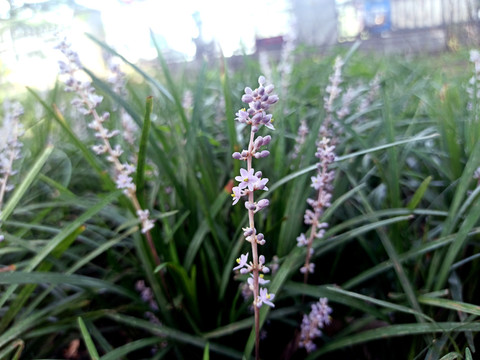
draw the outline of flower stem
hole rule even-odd
[[[258,263],[258,252],[256,238],[256,234],[254,234],[252,238],[251,243],[253,263],[253,295],[254,299],[253,302],[254,310],[255,332],[255,356],[256,360],[259,360],[259,335],[260,331],[259,308],[257,305],[257,300],[259,293],[259,285],[258,280],[259,276]],[[248,210],[249,224],[250,227],[253,231],[255,229],[254,218],[254,210]],[[254,133],[252,130],[250,133],[250,140],[248,148],[250,153],[253,151]],[[247,160],[247,171],[250,171],[252,168],[252,158],[250,155]],[[252,190],[248,195],[248,200],[250,203],[254,203],[254,194]]]

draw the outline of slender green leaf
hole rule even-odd
[[[101,357],[100,360],[117,360],[125,356],[134,351],[158,344],[164,341],[162,338],[156,337],[149,337],[138,340],[130,342],[113,350],[106,354]]]
[[[408,209],[412,210],[416,208],[420,202],[424,195],[432,179],[432,176],[428,176],[420,185],[418,189],[415,192],[407,206]]]
[[[82,335],[89,354],[92,360],[99,360],[100,358],[97,351],[92,339],[86,327],[84,322],[81,317],[77,317],[77,321]]]
[[[119,314],[109,314],[108,317],[123,324],[143,329],[156,335],[164,336],[168,339],[172,340],[204,349],[207,343],[205,339],[200,337],[191,335],[162,325],[157,325],[145,320]],[[242,354],[225,346],[210,342],[208,342],[211,351],[233,358],[239,359]]]
[[[117,56],[130,66],[137,72],[146,80],[150,83],[165,96],[168,100],[173,101],[172,95],[167,91],[163,85],[162,85],[156,80],[141,69],[136,65],[129,61],[123,56],[117,52],[112,48],[103,42],[99,40],[90,34],[86,34],[87,37],[100,46],[109,53],[113,55]]]
[[[23,179],[20,184],[16,187],[14,192],[8,201],[3,209],[0,213],[0,223],[6,221],[17,206],[21,199],[25,194],[37,177],[42,168],[54,149],[53,145],[48,145],[45,149],[35,162],[28,173]]]
[[[364,343],[375,340],[391,338],[391,337],[412,336],[426,334],[451,332],[480,331],[480,323],[474,323],[439,322],[437,322],[439,323],[416,323],[386,326],[371,330],[368,330],[355,335],[352,335],[336,340],[330,342],[317,351],[314,352],[307,357],[306,360],[313,360],[324,354],[328,353],[332,351]]]
[[[146,107],[144,120],[142,130],[141,138],[138,153],[136,176],[137,196],[139,200],[141,207],[144,208],[145,206],[145,201],[144,197],[143,192],[145,188],[145,170],[147,147],[148,143],[149,133],[151,122],[151,115],[153,107],[153,98],[149,96],[146,100]]]
[[[210,359],[209,350],[209,344],[208,341],[205,347],[203,356],[203,360],[208,360]]]

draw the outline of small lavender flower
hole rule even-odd
[[[261,307],[263,303],[271,307],[273,307],[275,306],[272,302],[275,296],[275,294],[269,294],[267,289],[265,288],[260,288],[260,293],[257,301],[256,304],[257,307]]]
[[[96,154],[107,154],[106,158],[113,166],[115,175],[114,180],[118,189],[122,189],[126,196],[130,199],[136,210],[136,212],[142,226],[142,233],[148,233],[153,227],[153,221],[148,219],[149,214],[148,210],[142,210],[136,196],[136,187],[130,175],[135,171],[135,167],[130,164],[121,162],[120,157],[123,151],[120,145],[113,146],[109,140],[120,134],[121,131],[108,129],[104,124],[111,116],[107,111],[100,116],[96,109],[103,99],[102,96],[97,95],[94,89],[88,81],[79,80],[78,73],[82,66],[78,54],[71,49],[71,45],[65,38],[55,47],[60,50],[67,60],[59,62],[60,69],[60,73],[65,76],[66,91],[75,93],[76,97],[72,100],[71,104],[76,107],[78,111],[84,115],[92,116],[92,121],[87,126],[95,131],[95,136],[100,141],[92,147]],[[158,263],[158,256],[152,247],[157,264]]]
[[[259,321],[259,309],[263,304],[273,307],[274,294],[269,294],[267,289],[258,287],[266,282],[259,273],[267,273],[271,270],[265,265],[265,257],[258,254],[258,245],[264,245],[266,241],[263,234],[256,231],[254,220],[254,214],[268,207],[269,203],[266,199],[255,201],[254,192],[259,190],[268,191],[266,186],[268,179],[263,177],[262,171],[255,171],[252,165],[252,160],[269,156],[269,152],[262,148],[270,143],[271,136],[255,136],[262,126],[274,130],[272,115],[267,113],[270,107],[278,101],[278,96],[273,93],[274,88],[272,84],[267,85],[264,77],[260,76],[258,80],[259,85],[257,89],[246,88],[241,100],[249,105],[249,109],[242,109],[237,112],[235,120],[242,124],[250,125],[250,140],[247,149],[232,154],[233,159],[246,161],[247,167],[240,169],[240,175],[234,178],[240,183],[232,189],[233,206],[243,197],[246,197],[245,207],[248,211],[249,225],[244,231],[245,240],[251,244],[252,261],[248,262],[248,253],[240,256],[233,270],[244,274],[251,273],[247,281],[253,295],[253,306],[254,310],[256,339],[255,344],[257,360],[259,356],[259,336],[260,332]]]
[[[311,311],[308,315],[304,315],[301,326],[301,331],[299,345],[300,348],[304,348],[309,353],[315,350],[316,346],[313,342],[314,339],[322,336],[322,330],[325,326],[330,324],[331,320],[330,314],[332,313],[332,309],[328,305],[328,298],[320,298],[318,302],[311,305]]]

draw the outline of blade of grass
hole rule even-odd
[[[365,343],[371,341],[382,339],[386,339],[394,337],[407,336],[424,335],[436,333],[473,331],[480,332],[480,323],[439,322],[431,324],[429,323],[418,323],[395,325],[386,326],[371,330],[368,330],[355,335],[350,335],[345,338],[332,341],[326,344],[320,349],[310,354],[305,360],[311,360],[316,359],[320,356],[329,352],[347,347]]]
[[[194,236],[191,240],[187,250],[185,256],[183,267],[188,271],[192,265],[195,258],[209,230],[209,225],[207,219],[204,219],[199,226],[195,232]],[[215,218],[220,210],[223,208],[226,201],[229,197],[229,193],[222,191],[211,206],[208,212],[211,214],[211,218]]]
[[[30,170],[17,187],[16,187],[14,192],[0,213],[0,223],[5,221],[11,215],[26,192],[37,178],[39,173],[51,154],[54,149],[53,145],[49,145],[38,158],[33,165]]]
[[[174,82],[170,71],[156,40],[154,35],[152,31],[150,31],[150,37],[153,44],[157,52],[157,57],[159,61],[165,77],[167,84],[169,90],[174,102],[176,106],[176,109],[181,118],[184,129],[188,129],[188,120],[186,115],[185,110],[182,104],[182,100],[176,86]]]
[[[143,329],[156,335],[160,335],[180,343],[191,345],[204,349],[208,341],[201,337],[195,336],[161,325],[152,324],[148,321],[120,314],[108,314],[107,317],[115,321],[134,327]],[[210,350],[223,355],[236,359],[241,358],[241,353],[225,346],[210,342],[209,343]]]
[[[100,358],[92,339],[86,327],[84,322],[81,317],[78,317],[77,320],[79,327],[85,343],[88,352],[92,360],[99,360]]]
[[[137,197],[142,208],[145,208],[145,197],[143,193],[145,188],[145,171],[146,157],[149,133],[150,128],[151,124],[151,115],[153,107],[153,99],[151,96],[146,98],[146,107],[144,120],[142,128],[141,138],[138,153],[136,176]]]
[[[442,229],[441,236],[445,236],[452,233],[456,224],[457,214],[463,200],[468,190],[474,172],[480,162],[480,140],[475,146],[469,159],[468,160],[456,189],[453,200],[449,207],[449,214],[443,225]],[[438,289],[444,286],[446,280],[451,267],[457,255],[459,250],[463,247],[465,238],[460,238],[452,244],[446,253],[440,252],[435,253],[429,270],[426,285],[426,289]],[[470,213],[468,219],[470,221],[465,220],[462,226],[463,230],[468,232],[467,228],[474,219],[474,214]],[[444,261],[446,254],[448,257],[448,263]],[[478,205],[474,208],[478,211]],[[441,275],[436,279],[439,274]]]
[[[59,285],[76,286],[108,290],[112,292],[126,297],[132,299],[136,298],[134,293],[122,287],[113,284],[109,281],[94,278],[81,275],[56,273],[50,272],[46,273],[38,272],[26,272],[14,271],[16,272],[4,273],[0,273],[0,284],[43,284],[47,283]]]
[[[442,308],[475,315],[480,316],[480,306],[452,300],[437,298],[426,296],[419,296],[418,299],[420,303],[433,306]]]
[[[335,161],[338,162],[343,161],[363,155],[401,145],[406,144],[411,142],[422,141],[434,138],[440,136],[437,134],[431,134],[431,135],[415,137],[404,140],[395,141],[395,142],[383,145],[378,146],[364,150],[359,151],[349,154],[337,157]],[[268,190],[272,191],[291,180],[299,176],[303,175],[307,173],[315,170],[317,165],[312,165],[286,176],[272,185]]]
[[[30,273],[54,250],[65,238],[69,236],[88,220],[121,195],[121,191],[116,191],[109,194],[102,199],[99,200],[96,204],[91,207],[72,222],[66,226],[52,239],[40,250],[34,258],[29,261],[23,270],[26,273]],[[5,303],[19,285],[11,285],[4,293],[0,299],[0,308],[4,306]]]
[[[365,302],[375,304],[384,308],[413,315],[424,318],[426,320],[434,323],[434,320],[430,317],[405,306],[400,305],[376,299],[371,297],[356,293],[348,291],[335,287],[327,287],[328,290],[335,292],[339,294],[351,297],[365,301]]]
[[[19,359],[25,345],[23,340],[18,339],[14,341],[3,349],[0,353],[0,359],[7,359],[7,355],[14,351],[16,349],[15,353],[12,359],[12,360],[17,359]]]
[[[449,274],[458,255],[468,240],[468,234],[478,221],[480,217],[480,201],[477,201],[469,212],[468,215],[462,224],[455,240],[450,245],[442,260],[442,264],[438,272],[437,279],[433,287],[433,291],[438,290],[444,287],[447,281]],[[439,255],[438,251],[435,255]]]
[[[417,207],[424,195],[432,179],[432,176],[428,176],[428,177],[424,179],[418,188],[415,192],[407,206],[408,209],[413,210]]]
[[[207,342],[205,347],[203,356],[203,360],[208,360],[210,359],[209,350],[209,343]]]
[[[174,100],[172,96],[166,89],[166,88],[151,76],[146,73],[136,65],[129,61],[127,59],[105,43],[99,40],[90,34],[85,34],[88,38],[97,44],[109,53],[120,58],[123,61],[133,68],[136,72],[140,74],[146,81],[150,83],[165,96],[168,100],[172,101]]]
[[[117,360],[125,356],[134,351],[163,342],[164,340],[158,337],[150,337],[144,338],[139,340],[133,341],[119,347],[109,352],[101,357],[100,360]]]
[[[24,304],[26,303],[30,296],[37,287],[35,284],[29,284],[22,289],[0,321],[0,332],[4,331],[15,317],[22,309]],[[52,252],[52,256],[58,259],[70,246],[77,237],[85,230],[85,226],[82,225],[68,236],[64,238]],[[45,262],[40,264],[37,270],[39,272],[48,272],[52,268],[53,264],[49,262]]]

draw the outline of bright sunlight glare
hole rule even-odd
[[[221,48],[225,56],[230,56],[239,51],[242,46],[248,51],[252,51],[255,41],[255,37],[267,37],[286,34],[289,17],[286,0],[267,0],[259,2],[252,0],[235,1],[215,0],[194,0],[166,1],[154,0],[132,1],[104,0],[100,1],[92,0],[77,0],[78,4],[100,10],[107,43],[121,53],[126,53],[134,59],[139,58],[146,59],[154,57],[155,53],[150,40],[150,29],[154,34],[162,46],[186,55],[190,59],[195,53],[195,46],[192,39],[199,36],[199,32],[193,14],[198,11],[201,23],[202,37],[205,41],[215,41]]]

